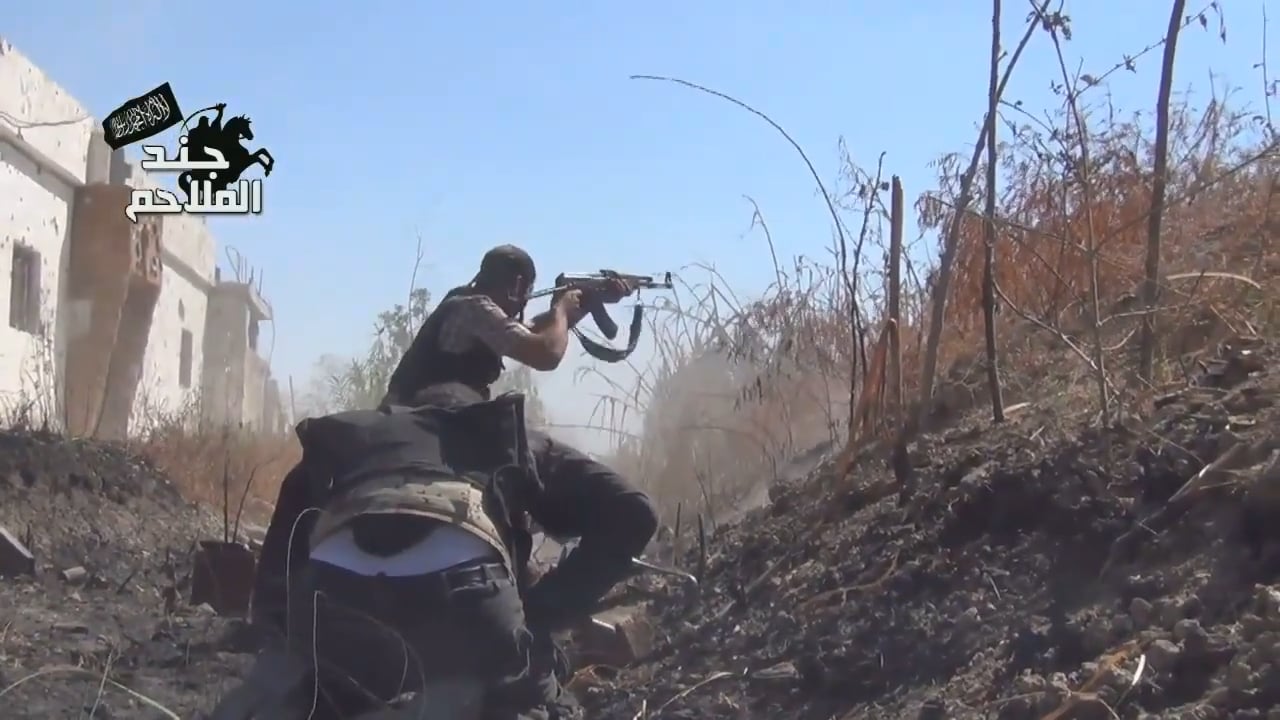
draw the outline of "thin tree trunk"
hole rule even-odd
[[[899,177],[894,175],[891,182],[891,220],[888,275],[889,279],[889,290],[888,307],[889,319],[895,323],[891,337],[890,360],[893,376],[892,384],[894,413],[893,422],[896,427],[901,427],[906,413],[903,383],[901,341],[900,330],[902,326],[901,309],[901,271],[905,208],[902,183]]]
[[[1155,308],[1158,301],[1161,251],[1161,229],[1167,181],[1169,116],[1169,108],[1177,41],[1185,8],[1185,0],[1174,0],[1170,16],[1163,55],[1162,72],[1157,101],[1155,153],[1150,212],[1148,218],[1148,236],[1142,299],[1145,311],[1142,317],[1140,348],[1139,375],[1146,382],[1151,383],[1154,375],[1155,335]]]
[[[985,238],[983,292],[983,306],[988,383],[994,424],[1004,422],[1004,408],[1000,383],[996,336],[995,299],[995,254],[996,232],[995,228],[997,151],[996,146],[996,123],[994,119],[998,110],[998,95],[1000,44],[1001,0],[993,0],[992,33],[992,43],[990,61],[990,76],[986,150],[987,158],[985,214],[984,232]]]
[[[921,376],[919,413],[914,424],[916,429],[923,425],[930,409],[939,349],[951,279],[954,271],[953,264],[960,237],[961,221],[972,199],[972,187],[978,164],[982,156],[989,130],[984,124],[969,163],[961,177],[958,198],[953,209],[953,216],[949,222],[939,263],[937,279],[932,295],[930,324]],[[1047,9],[1051,0],[1043,0],[1036,8],[1037,14],[1029,20],[1023,36],[1005,68],[997,89],[997,100],[1001,96],[1021,55],[1034,33],[1041,25],[1040,17]],[[986,121],[994,123],[995,117],[989,115]]]

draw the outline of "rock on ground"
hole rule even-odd
[[[1041,399],[994,429],[979,419],[915,442],[908,453],[914,490],[900,493],[884,451],[873,449],[857,460],[848,478],[835,478],[830,467],[769,489],[770,503],[712,537],[701,599],[679,595],[666,578],[637,578],[614,599],[623,605],[647,604],[656,642],[630,668],[580,668],[571,685],[597,720],[705,718],[782,720],[984,718],[1005,720],[1280,719],[1280,408],[1280,351],[1237,342],[1205,378],[1106,429]],[[246,668],[253,649],[242,624],[186,603],[194,541],[223,536],[217,516],[187,504],[159,473],[117,447],[36,433],[0,432],[0,525],[33,551],[36,575],[0,578],[0,718],[166,718],[150,701],[186,718],[209,706]]]
[[[221,522],[213,514],[187,503],[160,473],[116,445],[66,439],[48,433],[0,431],[0,524],[30,548],[38,563],[35,576],[0,577],[0,689],[9,688],[0,701],[0,718],[49,720],[87,717],[137,720],[168,717],[114,683],[150,698],[184,718],[205,707],[247,667],[252,649],[243,642],[239,622],[214,616],[207,606],[193,608],[185,602],[190,586],[191,551],[198,538],[222,538]]]
[[[1102,432],[1092,417],[1073,422],[1043,400],[1013,415],[998,429],[979,418],[939,436],[925,436],[910,449],[916,488],[902,503],[884,452],[870,451],[843,481],[826,471],[774,489],[772,504],[714,537],[701,601],[691,609],[673,601],[652,603],[659,638],[651,655],[626,669],[593,668],[580,671],[573,684],[595,718],[732,718],[803,719],[998,718],[1002,720],[1280,718],[1280,501],[1279,431],[1280,361],[1276,349],[1242,341],[1225,349],[1225,371],[1161,400],[1142,418],[1126,418]]]

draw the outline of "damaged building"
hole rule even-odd
[[[62,427],[72,434],[116,438],[143,431],[154,419],[181,416],[208,426],[233,426],[281,432],[288,422],[266,359],[258,351],[260,324],[271,321],[270,306],[254,284],[223,278],[215,263],[216,242],[203,218],[186,215],[149,216],[133,224],[123,212],[135,187],[156,187],[154,180],[105,143],[97,120],[76,99],[0,38],[0,284],[0,299],[7,322],[0,326],[0,409],[12,417],[16,412]]]

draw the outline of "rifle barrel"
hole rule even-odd
[[[558,279],[562,282],[555,286],[530,293],[527,299],[534,299],[550,295],[571,288],[578,283],[586,283],[599,282],[609,279],[609,274],[597,272],[595,273],[562,273]],[[615,273],[616,276],[625,279],[639,281],[638,289],[674,289],[672,278],[672,273],[668,271],[662,275],[662,280],[658,280],[656,275],[642,275],[622,273]]]

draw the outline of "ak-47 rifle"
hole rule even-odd
[[[581,307],[590,314],[600,332],[609,340],[614,340],[618,331],[618,326],[609,315],[599,296],[606,291],[613,282],[621,280],[637,291],[649,289],[673,289],[672,275],[667,271],[660,281],[655,276],[627,274],[611,270],[602,270],[592,273],[562,273],[556,277],[554,287],[532,293],[530,299],[556,294],[575,289],[583,292]],[[642,327],[643,307],[637,304],[634,309],[626,348],[621,350],[592,341],[575,327],[574,332],[588,354],[605,362],[616,363],[625,359],[635,350]]]

